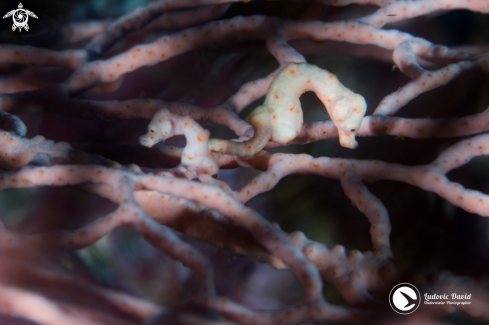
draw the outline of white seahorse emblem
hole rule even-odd
[[[14,24],[12,26],[12,30],[14,31],[18,28],[21,33],[22,28],[24,28],[27,32],[29,29],[29,27],[27,23],[28,21],[28,17],[30,16],[37,19],[39,17],[36,15],[31,11],[23,9],[23,7],[22,3],[19,3],[18,8],[8,12],[8,13],[3,16],[3,20],[4,19],[8,17],[13,16],[13,20]]]

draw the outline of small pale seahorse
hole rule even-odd
[[[270,140],[277,143],[288,143],[298,135],[303,125],[303,114],[299,98],[304,92],[313,91],[324,104],[332,121],[338,130],[340,143],[343,147],[356,148],[358,144],[355,139],[355,135],[359,128],[366,111],[366,103],[363,96],[354,93],[340,83],[335,75],[316,66],[305,63],[289,63],[279,72],[269,87],[264,104],[258,107],[248,116],[247,121],[254,127],[254,136],[245,142],[236,142],[228,140],[214,139],[209,140],[209,150],[240,156],[251,156],[263,149]]]

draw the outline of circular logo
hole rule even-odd
[[[398,313],[405,315],[413,313],[419,306],[421,301],[420,294],[418,290],[414,285],[407,283],[401,283],[393,287],[389,295],[389,302],[392,309]]]

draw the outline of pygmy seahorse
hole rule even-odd
[[[251,156],[263,149],[269,140],[281,144],[291,142],[299,133],[303,124],[303,114],[299,98],[305,92],[313,90],[325,106],[331,119],[338,130],[340,144],[344,147],[355,149],[358,144],[355,139],[355,135],[359,128],[366,111],[366,102],[362,95],[354,93],[340,83],[335,75],[316,66],[305,63],[289,63],[279,72],[269,87],[264,104],[256,108],[246,119],[254,128],[255,132],[252,138],[243,142],[237,142],[219,139],[209,139],[209,149],[211,150],[239,156]]]

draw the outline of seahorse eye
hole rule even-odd
[[[155,130],[153,129],[148,130],[151,132],[149,133],[155,133]]]
[[[356,131],[356,129],[351,129],[351,133],[352,132]]]

